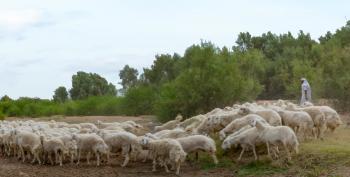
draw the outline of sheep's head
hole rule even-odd
[[[141,145],[144,146],[148,145],[148,144],[150,140],[150,138],[148,137],[143,137],[140,142]]]
[[[220,131],[219,136],[220,140],[225,140],[223,139],[227,136],[226,135],[224,131]]]
[[[242,115],[246,115],[250,113],[250,109],[246,107],[241,107],[238,112],[238,114]]]
[[[175,119],[175,120],[180,121],[183,119],[182,115],[180,114],[178,114]]]
[[[109,153],[109,148],[107,144],[105,142],[101,141],[102,142],[98,144],[96,148],[98,152],[103,153],[101,154],[105,154]]]
[[[253,127],[255,127],[257,122],[257,120],[256,119],[253,119],[249,120],[249,125]]]

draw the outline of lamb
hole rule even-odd
[[[96,155],[97,159],[97,166],[101,165],[100,164],[100,153],[105,154],[107,155],[107,159],[109,159],[109,150],[107,145],[102,138],[95,134],[74,134],[71,138],[77,142],[78,154],[78,159],[77,166],[80,162],[81,154],[82,152],[86,152],[87,154],[86,159],[87,157],[87,163],[90,164],[90,154],[93,153]]]
[[[250,120],[250,125],[256,127],[257,130],[259,134],[259,139],[264,142],[266,143],[268,154],[271,159],[272,157],[270,153],[270,147],[269,149],[270,144],[274,146],[276,146],[281,143],[286,151],[287,153],[288,160],[291,160],[290,149],[288,148],[292,148],[296,153],[298,153],[298,149],[299,143],[297,138],[294,132],[290,127],[286,126],[273,126],[267,125],[258,120],[252,120],[251,122]]]
[[[131,133],[127,132],[120,132],[118,133],[112,133],[108,134],[103,132],[101,137],[102,137],[108,146],[110,150],[110,152],[119,152],[117,151],[121,150],[122,155],[125,159],[122,165],[120,166],[124,167],[128,164],[131,152],[135,152],[139,144],[137,140],[137,136]]]
[[[229,124],[223,129],[221,130],[219,134],[220,136],[220,140],[223,140],[226,136],[227,133],[232,133],[238,130],[247,125],[249,125],[249,121],[253,119],[256,119],[261,121],[267,124],[267,122],[261,116],[254,114],[249,114],[241,118],[239,118],[233,121]]]
[[[156,132],[167,129],[172,129],[176,127],[178,123],[179,124],[182,120],[183,118],[180,114],[174,119],[176,120],[172,120],[165,123],[159,126],[155,126],[154,131]]]
[[[222,149],[225,150],[229,149],[230,147],[234,145],[236,148],[238,144],[239,145],[241,146],[242,150],[237,160],[240,161],[245,151],[249,149],[250,148],[252,149],[254,154],[255,160],[259,159],[258,158],[256,151],[256,144],[262,143],[261,142],[261,140],[259,138],[259,133],[256,127],[251,127],[247,129],[246,129],[237,135],[231,135],[226,138],[223,142],[222,145]]]
[[[239,114],[243,115],[252,114],[256,114],[260,116],[266,120],[270,125],[275,126],[282,125],[282,121],[280,116],[276,111],[264,109],[265,110],[254,110],[250,108],[244,107],[243,107],[239,109]]]
[[[55,156],[56,162],[57,164],[57,158],[59,161],[60,166],[62,166],[63,153],[64,154],[69,152],[66,151],[68,151],[64,145],[63,141],[61,139],[57,138],[47,139],[43,136],[40,136],[40,138],[44,153],[44,158],[46,154],[47,155],[52,166],[54,163],[52,160],[52,154],[56,155]]]
[[[164,166],[166,172],[169,172],[167,165],[169,163],[175,166],[176,170],[176,175],[179,175],[181,163],[183,163],[187,155],[182,148],[181,144],[176,140],[172,139],[167,139],[153,140],[149,138],[145,137],[141,139],[141,145],[145,148],[149,150],[149,153],[153,160],[153,167],[152,171],[156,171],[156,165],[158,160],[160,164],[160,165]]]
[[[311,117],[308,113],[304,112],[290,111],[285,111],[280,111],[278,112],[282,118],[283,125],[291,127],[295,132],[297,134],[298,134],[302,133],[304,136],[305,139],[307,134],[312,135],[312,130],[314,126],[314,123]]]
[[[190,153],[194,152],[203,151],[207,152],[212,157],[215,164],[218,164],[218,161],[216,155],[216,145],[214,140],[209,137],[201,135],[193,135],[191,136],[179,138],[176,139],[181,145],[183,149],[187,154]]]

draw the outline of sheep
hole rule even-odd
[[[154,131],[156,132],[167,129],[172,129],[176,127],[178,123],[179,124],[182,120],[183,118],[179,113],[175,119],[167,122],[159,126],[155,126]]]
[[[79,124],[82,130],[82,128],[93,130],[99,129],[97,127],[97,126],[91,123],[81,123]]]
[[[16,143],[18,147],[21,155],[22,161],[25,162],[25,155],[24,151],[27,150],[32,154],[33,154],[34,157],[31,163],[35,163],[35,161],[38,161],[39,165],[41,164],[41,161],[39,157],[39,153],[41,152],[42,148],[41,142],[39,136],[31,132],[30,132],[14,130],[11,132],[15,139],[15,145]]]
[[[297,153],[298,153],[298,149],[299,143],[297,138],[294,132],[290,127],[286,126],[273,126],[267,125],[258,120],[255,119],[250,121],[250,125],[256,127],[257,130],[259,134],[259,139],[264,142],[266,143],[268,154],[271,159],[272,157],[270,151],[269,145],[277,146],[280,142],[282,144],[285,149],[287,153],[288,160],[291,160],[291,157],[289,147],[290,147]]]
[[[71,138],[77,142],[78,154],[78,160],[77,165],[79,165],[82,151],[87,153],[86,159],[87,157],[87,163],[90,164],[90,154],[93,153],[96,155],[97,159],[97,166],[101,165],[100,164],[100,153],[105,154],[107,155],[107,159],[109,159],[109,149],[107,145],[102,138],[95,134],[74,134]]]
[[[105,142],[108,146],[110,150],[110,152],[119,152],[117,151],[121,150],[122,155],[125,158],[123,164],[120,166],[124,167],[128,164],[130,156],[130,153],[135,151],[139,145],[137,140],[137,136],[131,133],[127,132],[119,132],[117,133],[102,133],[102,136],[101,136]]]
[[[290,111],[284,110],[286,111],[278,111],[279,114],[282,118],[283,125],[289,126],[290,127],[294,130],[296,134],[302,133],[304,135],[304,139],[306,139],[306,136],[307,134],[312,135],[312,130],[314,126],[314,123],[311,117],[308,113],[304,112]]]
[[[256,144],[261,143],[261,141],[259,138],[259,133],[256,127],[251,127],[249,128],[244,130],[240,133],[238,134],[234,134],[229,136],[223,141],[222,146],[221,146],[223,150],[226,150],[230,148],[234,145],[236,148],[238,144],[239,145],[241,146],[242,150],[237,160],[240,161],[245,151],[249,149],[250,148],[252,148],[254,155],[256,161],[258,158],[256,151]]]
[[[181,163],[183,163],[187,155],[182,148],[181,144],[176,140],[172,139],[165,139],[153,140],[149,138],[145,137],[141,139],[141,145],[145,148],[149,150],[149,153],[153,160],[153,167],[152,171],[156,171],[156,165],[158,160],[160,164],[160,165],[164,166],[166,172],[169,172],[167,165],[169,163],[175,166],[176,170],[176,175],[179,175]]]
[[[335,132],[333,131],[342,124],[342,123],[341,119],[336,111],[328,106],[314,106],[312,107],[317,108],[324,113],[326,122],[326,126],[331,132]]]
[[[314,123],[314,128],[313,130],[315,138],[323,138],[323,133],[326,127],[326,120],[325,115],[319,108],[313,107],[298,108],[293,104],[289,103],[286,108],[287,110],[296,111],[303,111],[309,114],[311,117]]]
[[[179,138],[176,139],[181,145],[183,149],[187,154],[193,152],[198,152],[199,150],[207,152],[212,157],[215,164],[218,164],[218,160],[216,156],[216,145],[214,140],[209,137],[201,135],[193,135],[191,136]]]
[[[272,110],[254,110],[250,108],[245,107],[241,107],[239,111],[239,114],[243,115],[252,114],[256,114],[260,116],[266,120],[270,125],[275,126],[282,125],[282,121],[281,118],[277,112]]]
[[[176,138],[185,137],[189,135],[186,131],[180,128],[176,128],[172,130],[164,130],[154,133],[153,135],[159,138]]]
[[[203,115],[200,114],[200,115],[195,116],[185,120],[177,125],[177,127],[182,128],[184,128],[186,131],[191,130],[199,125],[203,120],[207,118],[207,116]]]
[[[62,166],[63,153],[64,154],[69,152],[66,151],[68,151],[64,145],[63,141],[61,139],[57,138],[48,139],[43,136],[40,136],[40,138],[44,153],[44,156],[47,155],[52,166],[54,163],[52,160],[52,154],[56,155],[55,156],[56,162],[57,164],[57,158],[59,161],[60,166]]]
[[[249,120],[256,119],[261,121],[265,123],[267,123],[261,116],[254,114],[249,114],[241,118],[234,120],[223,129],[219,132],[220,138],[220,140],[223,140],[226,136],[227,133],[232,133],[238,130],[247,125],[249,125]]]

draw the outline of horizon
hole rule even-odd
[[[183,55],[186,48],[203,40],[210,41],[220,48],[226,46],[230,48],[234,45],[239,32],[248,32],[254,36],[270,31],[275,34],[287,33],[289,30],[295,37],[301,29],[306,33],[310,33],[312,39],[316,40],[328,31],[333,33],[338,29],[346,24],[347,19],[350,15],[348,9],[350,2],[344,1],[329,2],[309,1],[285,1],[281,2],[267,1],[263,2],[257,1],[240,2],[222,1],[179,1],[170,3],[156,0],[144,2],[134,1],[105,1],[101,2],[81,0],[71,1],[66,0],[45,2],[36,1],[26,2],[16,0],[7,2],[0,2],[0,56],[0,80],[2,84],[0,91],[0,96],[7,95],[12,98],[16,99],[20,97],[36,97],[46,99],[51,99],[55,89],[60,86],[71,89],[71,76],[79,71],[97,73],[115,85],[120,88],[119,70],[127,64],[142,73],[142,68],[150,67],[157,54],[176,53]]]

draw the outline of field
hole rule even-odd
[[[212,162],[210,158],[204,154],[200,156],[199,162],[192,160],[187,161],[181,168],[181,176],[186,177],[195,177],[206,176],[210,177],[251,176],[269,176],[280,177],[305,176],[310,177],[315,176],[350,176],[350,128],[346,127],[349,115],[342,115],[345,124],[332,134],[327,133],[324,140],[311,140],[301,143],[300,154],[294,155],[292,161],[288,162],[281,160],[271,162],[264,154],[261,154],[258,162],[254,162],[250,153],[245,154],[241,163],[234,162],[237,155],[237,150],[230,152],[218,152],[220,162],[216,167]],[[101,176],[108,177],[134,177],[138,176],[142,177],[171,176],[176,176],[172,173],[168,174],[164,172],[163,168],[159,167],[157,172],[151,172],[151,162],[144,163],[140,162],[130,162],[126,168],[122,168],[118,165],[120,160],[116,159],[111,165],[104,165],[100,167],[83,163],[78,166],[67,163],[62,167],[45,165],[33,165],[26,163],[21,163],[14,158],[0,157],[0,177],[11,177],[15,176],[24,177],[44,177],[48,176],[53,177],[97,177]],[[81,122],[96,122],[97,120],[110,121],[118,121],[133,120],[144,125],[146,127],[151,129],[154,125],[155,119],[151,116],[132,117],[110,116],[85,116],[83,117],[54,117],[58,121],[63,121],[72,123]],[[53,118],[41,118],[36,120],[49,120]],[[9,118],[9,120],[14,120],[18,118]],[[193,159],[193,155],[189,158]]]

